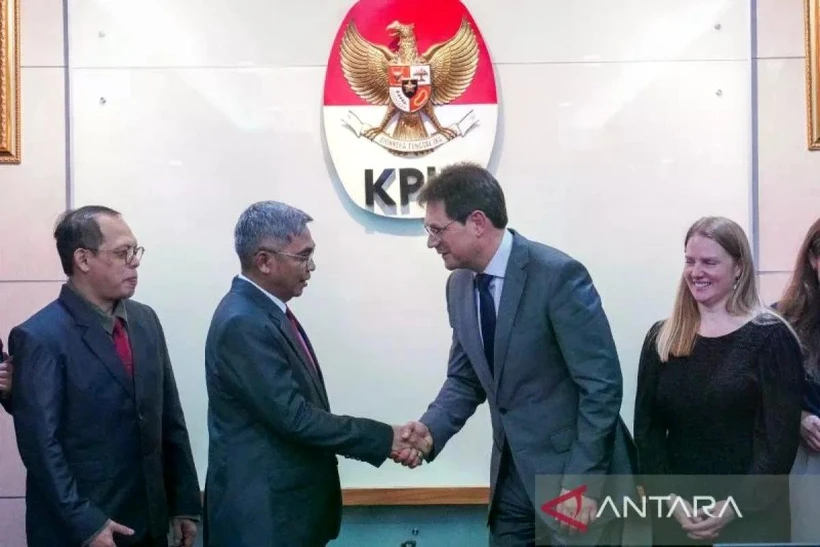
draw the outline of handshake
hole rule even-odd
[[[412,421],[402,426],[393,426],[393,442],[390,456],[393,461],[411,469],[419,466],[432,450],[433,444],[433,439],[426,425],[420,422]]]

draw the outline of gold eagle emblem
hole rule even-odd
[[[476,36],[468,21],[463,19],[455,35],[446,41],[432,45],[424,54],[419,53],[413,24],[392,23],[385,28],[392,37],[398,39],[398,49],[394,51],[385,46],[371,43],[361,35],[353,21],[347,25],[341,41],[340,54],[343,73],[351,89],[363,100],[373,105],[386,106],[387,110],[379,125],[360,131],[366,137],[375,141],[380,135],[388,137],[389,141],[415,141],[419,144],[411,151],[420,152],[427,148],[432,149],[460,134],[458,126],[444,127],[436,117],[435,107],[448,104],[463,95],[473,81],[479,61],[479,48]],[[390,136],[384,132],[393,118],[397,117],[395,128]],[[427,132],[423,115],[436,131],[432,136]],[[382,144],[396,153],[400,151],[396,147]],[[430,139],[440,134],[444,138]]]

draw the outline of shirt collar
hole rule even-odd
[[[504,278],[510,256],[512,251],[513,237],[510,231],[505,229],[501,242],[493,257],[485,269],[483,273],[490,275],[497,278]]]
[[[99,319],[104,329],[109,335],[113,334],[115,318],[118,318],[127,324],[127,314],[123,300],[118,300],[114,305],[112,312],[109,313],[97,306],[81,294],[71,283],[67,283],[68,288],[72,290],[95,314]]]
[[[247,277],[240,273],[237,277],[249,283],[258,289],[277,305],[281,309],[283,313],[286,313],[286,304],[277,297],[266,290]]]

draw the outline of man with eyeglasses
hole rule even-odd
[[[635,491],[631,480],[633,444],[619,413],[622,399],[622,376],[616,349],[601,300],[584,265],[558,250],[530,240],[508,226],[505,198],[500,185],[490,172],[475,164],[458,164],[445,168],[422,189],[417,200],[426,207],[427,247],[437,250],[450,274],[446,287],[449,322],[453,329],[447,377],[438,395],[419,421],[406,424],[407,435],[431,435],[432,449],[426,460],[432,462],[483,402],[488,401],[493,429],[489,521],[491,546],[528,547],[536,544],[620,544],[621,522],[595,522],[597,503],[604,494],[627,494]],[[557,503],[557,512],[589,528],[583,538],[570,532],[566,521],[557,521],[540,510],[544,503],[565,494],[567,499]],[[537,476],[543,481],[545,498],[536,497]],[[625,480],[607,481],[607,475],[627,475]],[[405,453],[393,458],[403,463]]]
[[[169,528],[177,545],[192,547],[201,510],[200,491],[187,430],[161,324],[152,308],[132,300],[137,284],[139,264],[144,251],[119,213],[103,206],[88,206],[64,213],[53,232],[60,261],[68,278],[57,299],[10,332],[9,347],[14,358],[13,413],[19,451],[27,471],[26,526],[28,547],[167,547]]]
[[[206,485],[205,547],[320,547],[337,537],[340,527],[342,499],[336,454],[380,466],[392,452],[407,449],[414,453],[412,465],[417,465],[418,453],[430,449],[424,437],[401,440],[401,428],[364,418],[336,415],[331,412],[320,363],[307,334],[288,304],[295,298],[301,296],[315,268],[313,256],[315,245],[307,224],[313,219],[301,210],[279,202],[267,201],[253,204],[242,213],[235,227],[234,239],[241,270],[214,313],[206,341],[205,360],[208,399],[209,458]]]

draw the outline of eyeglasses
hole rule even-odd
[[[452,220],[444,226],[440,228],[427,225],[424,226],[425,229],[430,235],[438,238],[449,226],[456,222],[456,220]]]
[[[123,261],[128,265],[132,264],[135,260],[141,260],[145,250],[144,247],[130,246],[123,249],[115,250],[95,249],[91,249],[92,252],[97,253],[108,253]]]
[[[290,253],[269,248],[265,247],[260,247],[257,252],[265,251],[274,254],[286,256],[294,259],[301,263],[307,268],[313,261],[315,249],[312,249],[307,255]]]

